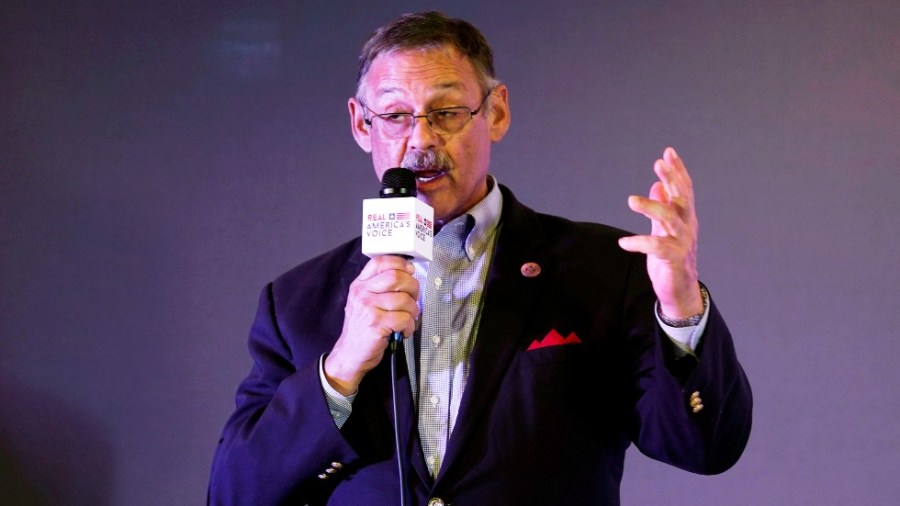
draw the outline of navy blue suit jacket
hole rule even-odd
[[[695,473],[712,474],[725,471],[738,460],[750,435],[752,402],[750,386],[736,356],[731,336],[713,302],[697,356],[676,360],[654,316],[654,296],[646,271],[645,256],[621,251],[616,240],[626,232],[599,224],[579,223],[535,212],[519,203],[503,186],[502,226],[488,276],[481,320],[471,359],[470,376],[439,476],[431,479],[422,456],[403,346],[397,348],[397,385],[402,459],[406,467],[407,504],[419,506],[436,496],[455,506],[482,505],[617,504],[626,449],[632,442],[647,456]],[[340,334],[348,288],[367,261],[357,238],[280,276],[263,290],[248,344],[256,364],[237,390],[235,411],[226,424],[213,461],[209,489],[210,504],[272,504],[399,505],[401,500],[394,442],[389,352],[361,383],[350,418],[341,430],[335,426],[320,384],[317,365],[320,355],[329,351]],[[531,346],[554,332],[578,342],[540,347]],[[541,265],[540,275],[526,278],[519,269],[528,261]],[[704,408],[696,414],[689,405],[690,394],[699,391]]]

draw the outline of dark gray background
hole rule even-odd
[[[495,47],[498,76],[509,85],[513,123],[506,140],[496,146],[492,172],[535,209],[645,231],[649,225],[626,208],[627,194],[647,192],[653,179],[651,165],[668,144],[677,148],[694,176],[701,227],[700,272],[730,325],[755,393],[754,429],[744,458],[723,476],[697,477],[629,453],[622,493],[624,504],[893,505],[900,495],[900,348],[898,344],[900,192],[900,4],[895,0],[859,2],[474,1],[447,2],[190,2],[6,1],[0,8],[0,330],[0,502],[15,496],[21,503],[154,505],[203,503],[211,457],[239,381],[251,367],[245,341],[262,284],[296,264],[359,233],[361,199],[376,196],[378,185],[369,160],[351,139],[345,101],[353,91],[358,48],[371,30],[403,12],[434,6],[477,23]]]

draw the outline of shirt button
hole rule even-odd
[[[440,277],[436,277],[434,280],[434,285],[437,287],[441,287],[441,286],[443,282],[441,278]]]
[[[439,399],[437,395],[434,395],[430,397],[430,401],[433,406],[437,406],[439,402]]]
[[[433,335],[431,339],[434,345],[435,346],[436,346],[440,345],[441,339],[441,337],[437,335]]]

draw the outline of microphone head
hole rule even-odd
[[[406,197],[414,197],[417,195],[415,175],[412,170],[401,167],[395,167],[385,171],[382,177],[382,186],[379,194],[381,198]]]

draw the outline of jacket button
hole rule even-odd
[[[704,407],[702,403],[702,399],[700,397],[699,391],[696,391],[691,394],[689,403],[694,413],[699,413]]]
[[[429,506],[445,506],[444,502],[441,498],[435,497],[430,499],[429,500],[427,504]]]

